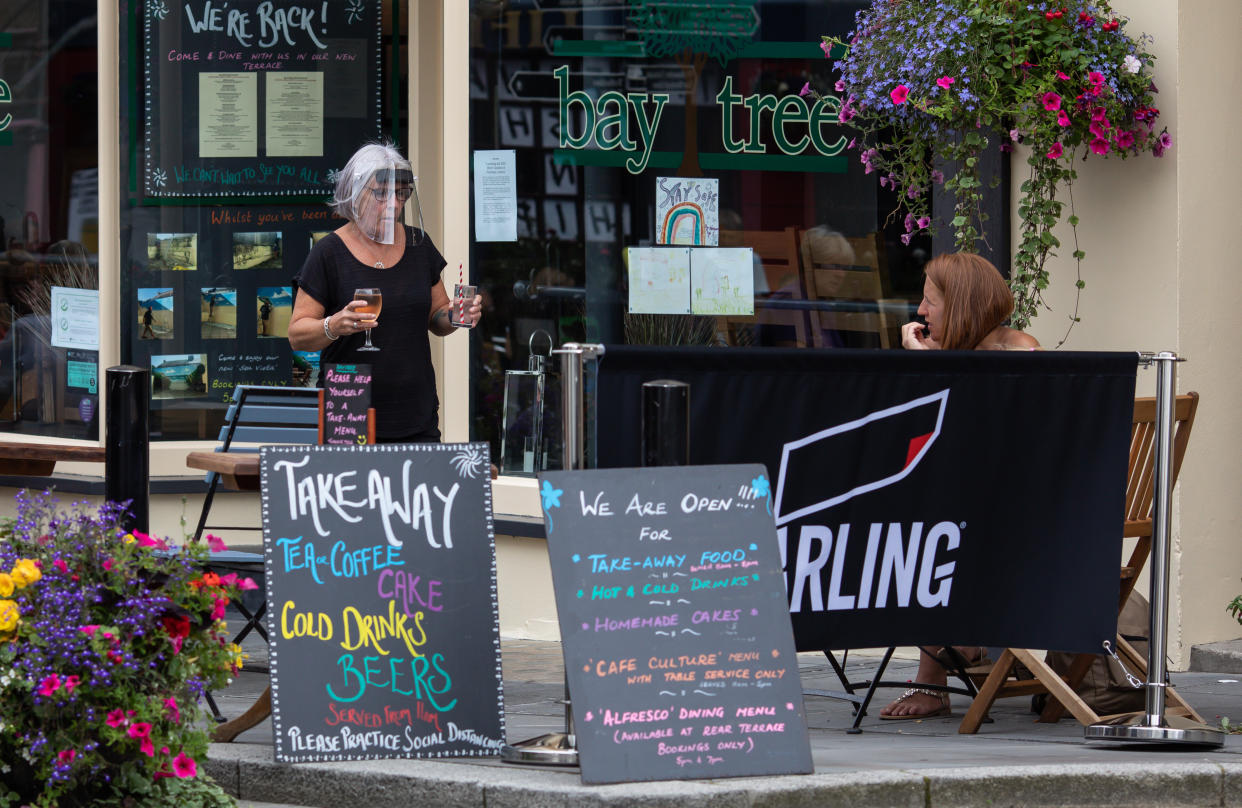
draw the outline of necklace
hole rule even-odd
[[[385,269],[387,265],[379,258],[380,253],[371,247],[371,239],[364,234],[359,229],[357,238],[359,245],[365,247],[369,257],[375,259],[372,266],[377,269]]]

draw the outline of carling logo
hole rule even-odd
[[[882,488],[902,480],[916,468],[940,434],[949,393],[947,388],[936,393],[918,398],[815,433],[783,445],[775,503],[775,521],[778,526],[832,507],[862,494]],[[791,479],[799,481],[796,486],[787,485]]]

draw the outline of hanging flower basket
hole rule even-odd
[[[1070,206],[1068,221],[1076,236],[1077,219],[1072,210],[1072,184],[1077,178],[1075,160],[1114,156],[1163,155],[1172,142],[1166,129],[1158,129],[1149,36],[1128,34],[1126,19],[1115,14],[1107,2],[1031,2],[1027,0],[876,0],[856,17],[856,28],[845,41],[824,36],[822,47],[842,76],[834,90],[843,97],[839,120],[859,130],[854,145],[867,172],[879,172],[881,184],[897,190],[908,243],[915,232],[931,228],[931,187],[941,183],[956,201],[951,225],[958,250],[976,251],[983,219],[979,156],[988,147],[1009,151],[1018,142],[1029,149],[1028,173],[1021,183],[1020,232],[1010,282],[1015,298],[1014,327],[1025,328],[1044,304],[1042,293],[1049,281],[1044,262],[1062,246],[1052,232]],[[946,177],[932,167],[932,156],[949,160],[956,169]],[[1079,263],[1085,254],[1075,245],[1073,256]]]

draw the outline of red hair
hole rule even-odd
[[[925,275],[941,292],[944,298],[944,313],[940,344],[943,349],[956,350],[975,349],[984,338],[1008,319],[1014,307],[1012,294],[1005,280],[995,266],[979,255],[959,252],[942,254],[932,259],[925,267]]]

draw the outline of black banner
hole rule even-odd
[[[651,349],[609,346],[599,370],[600,467],[637,465],[642,382],[665,377],[691,384],[692,464],[761,462],[774,479],[773,511],[799,650],[926,644],[1010,646],[1099,653],[1102,640],[1115,637],[1122,515],[1137,356],[1130,353],[824,351]]]
[[[278,762],[495,755],[504,740],[504,725],[487,444],[393,444],[355,447],[321,446],[263,447],[261,469],[274,743]]]

